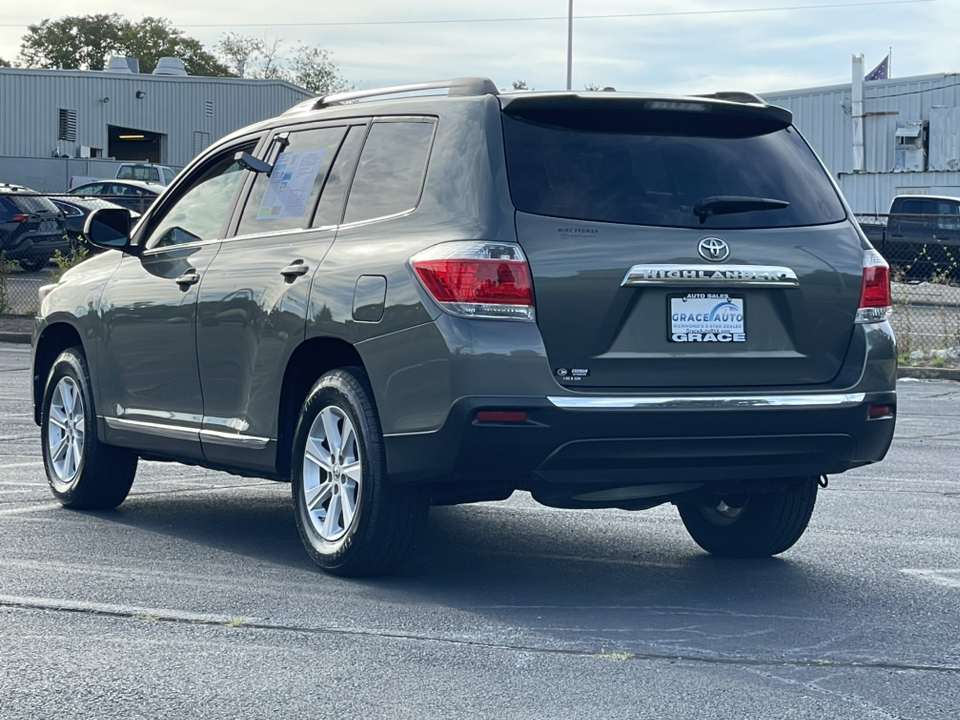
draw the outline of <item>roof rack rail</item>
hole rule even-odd
[[[720,91],[712,93],[704,94],[699,94],[694,97],[700,97],[738,103],[759,104],[766,105],[767,103],[761,98],[755,94],[743,91]]]
[[[367,90],[351,91],[329,94],[300,103],[287,110],[284,114],[293,114],[317,110],[334,105],[372,98],[434,90],[447,90],[447,96],[461,96],[498,95],[499,91],[496,86],[490,79],[481,77],[463,77],[452,79]]]

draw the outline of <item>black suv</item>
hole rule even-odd
[[[66,251],[70,245],[62,213],[50,199],[26,187],[10,184],[0,184],[0,251],[6,259],[18,261],[24,270],[37,271],[45,266],[57,250]]]
[[[166,459],[291,482],[297,524],[308,553],[325,571],[346,575],[382,574],[394,568],[411,546],[431,505],[504,499],[519,488],[553,507],[646,509],[672,501],[696,543],[721,556],[766,556],[787,550],[805,531],[822,477],[883,459],[894,432],[896,348],[888,317],[891,305],[888,268],[864,237],[834,183],[784,111],[743,93],[695,97],[666,97],[606,92],[499,94],[489,79],[469,79],[323,97],[222,139],[193,161],[133,228],[122,210],[97,211],[88,222],[88,237],[108,252],[80,264],[45,292],[34,338],[34,400],[49,483],[58,501],[73,508],[109,508],[124,501],[140,458]]]

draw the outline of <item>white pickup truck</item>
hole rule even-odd
[[[148,163],[121,163],[116,168],[116,174],[105,177],[79,176],[73,176],[70,180],[70,189],[86,183],[104,179],[136,180],[155,183],[166,186],[171,183],[177,172],[167,166]]]

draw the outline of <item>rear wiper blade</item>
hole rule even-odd
[[[764,210],[782,209],[788,207],[791,203],[781,200],[749,196],[710,196],[700,200],[693,206],[693,211],[700,219],[702,225],[708,216],[715,215]]]

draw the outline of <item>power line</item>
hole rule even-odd
[[[499,18],[362,21],[345,22],[245,23],[204,23],[186,24],[174,23],[181,28],[198,28],[217,27],[224,28],[247,27],[325,27],[460,24],[522,22],[533,22],[567,20],[568,15],[556,16]],[[747,14],[810,10],[855,8],[860,7],[910,4],[925,2],[933,2],[937,0],[877,0],[868,2],[786,6],[780,7],[748,8],[691,11],[675,11],[617,14],[591,15],[574,15],[575,20],[593,20],[716,15]],[[0,28],[20,28],[28,26],[19,24],[0,24]]]

